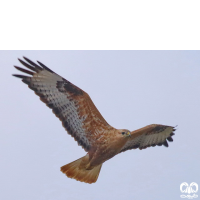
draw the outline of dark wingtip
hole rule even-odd
[[[38,72],[39,70],[37,68],[30,65],[22,60],[18,58],[19,62],[23,65],[29,69],[30,69],[35,72]]]
[[[175,133],[173,132],[171,132],[170,135],[171,136],[175,135]]]
[[[166,139],[170,142],[173,142],[173,138],[170,136]]]
[[[23,57],[25,60],[29,60],[30,61],[27,57],[23,56]]]
[[[168,147],[168,144],[166,140],[165,141],[163,144],[165,147]]]
[[[14,66],[16,69],[20,71],[28,74],[33,76],[35,74],[33,72],[22,68],[17,66]]]
[[[22,78],[22,79],[27,77],[27,76],[15,74],[13,74],[11,75],[18,78]]]
[[[24,61],[19,58],[17,58],[19,62],[23,64]]]
[[[38,70],[41,71],[39,70],[43,70],[41,67],[26,57],[24,55],[23,57],[27,62],[33,66]]]
[[[47,67],[42,63],[39,61],[37,61],[39,65],[48,71],[52,73],[54,73],[52,70]]]

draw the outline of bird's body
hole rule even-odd
[[[63,126],[70,135],[84,148],[87,153],[85,156],[73,162],[61,167],[61,171],[71,178],[88,183],[93,183],[97,180],[102,164],[107,160],[120,153],[130,149],[144,149],[150,146],[162,146],[160,145],[168,146],[166,139],[169,141],[173,141],[171,136],[174,135],[173,131],[175,131],[174,127],[162,125],[153,124],[131,132],[125,129],[116,129],[108,124],[96,107],[87,93],[60,76],[38,61],[39,65],[36,64],[24,57],[25,61],[19,59],[19,61],[31,71],[14,66],[19,70],[32,76],[17,75],[13,75],[19,78],[33,90],[48,107],[52,109],[53,113],[61,120]]]
[[[129,136],[124,136],[121,134],[121,130],[118,130],[113,128],[107,133],[109,136],[109,137],[105,135],[105,136],[98,139],[97,142],[97,148],[92,149],[88,152],[90,159],[90,163],[89,161],[90,167],[92,167],[98,165],[102,163],[116,155],[120,152],[120,150],[124,145],[129,138],[127,137]]]

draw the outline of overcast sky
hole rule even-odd
[[[114,199],[119,200],[124,199],[151,200],[160,199],[164,200],[179,199],[181,194],[179,187],[182,182],[195,182],[200,185],[200,173],[199,169],[200,163],[200,135],[199,131],[200,117],[200,51],[195,51],[0,51],[1,85],[0,89],[1,99],[1,123],[0,156],[1,160],[0,171],[0,199],[7,200],[77,200],[84,199],[91,200]],[[88,93],[97,107],[109,124],[117,128],[122,128],[134,130],[153,123],[173,126],[178,125],[176,134],[173,138],[174,142],[170,143],[168,148],[156,146],[142,150],[133,150],[122,153],[104,163],[101,170],[99,178],[95,184],[86,184],[67,177],[60,171],[60,167],[85,155],[86,153],[63,128],[60,121],[52,113],[27,86],[18,79],[10,75],[18,72],[12,65],[22,66],[17,59],[25,56],[34,61],[39,60],[51,69]]]

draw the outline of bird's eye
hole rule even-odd
[[[126,132],[122,132],[122,135],[126,134],[124,133]]]

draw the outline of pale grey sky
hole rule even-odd
[[[182,182],[195,182],[200,185],[200,174],[199,170],[200,162],[200,147],[199,143],[200,139],[199,127],[200,115],[200,51],[0,51],[1,89],[1,125],[0,156],[1,160],[0,171],[0,199],[7,200],[64,200],[68,199],[73,200],[87,199],[91,200],[114,199],[119,200],[123,199],[152,200],[158,199],[167,200],[180,199],[181,193],[179,187]],[[91,185],[68,178],[60,171],[60,167],[85,155],[84,151],[63,128],[61,123],[28,87],[18,79],[10,75],[18,72],[12,65],[22,66],[17,59],[25,56],[34,61],[39,60],[51,69],[88,93],[97,107],[109,124],[117,128],[125,128],[131,130],[137,129],[149,124],[156,123],[173,126],[179,125],[174,138],[174,142],[170,143],[168,148],[156,146],[142,150],[133,150],[122,153],[103,164],[97,183]]]

